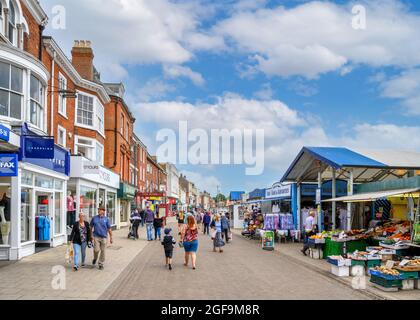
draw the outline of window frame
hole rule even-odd
[[[0,115],[0,117],[4,117],[21,121],[23,119],[25,107],[25,82],[26,70],[7,61],[0,60],[0,64],[1,63],[8,66],[9,72],[8,84],[9,88],[4,87],[0,87],[0,90],[6,92],[8,97],[8,115]],[[12,95],[16,95],[20,96],[21,100],[20,113],[20,118],[16,118],[11,116],[11,100]],[[12,89],[12,69],[13,67],[21,71],[21,92]]]
[[[67,119],[67,99],[66,97],[59,93],[58,100],[58,113]],[[68,82],[66,77],[60,72],[59,71],[58,82],[58,87],[59,91],[68,89]],[[62,87],[62,82],[63,84],[64,87]],[[60,107],[61,105],[61,109]]]
[[[57,131],[57,144],[65,148],[66,148],[67,142],[66,144],[67,136],[66,138],[67,132],[67,130],[63,127],[59,125],[58,124]],[[64,140],[63,144],[60,144],[60,132],[63,132],[63,136]]]
[[[30,72],[29,77],[29,105],[27,113],[28,117],[27,118],[28,122],[38,128],[44,131],[45,123],[45,111],[46,113],[44,96],[46,88],[43,84],[40,78],[35,75],[34,73]],[[32,97],[32,78],[38,81],[39,87],[39,97],[40,101],[36,100],[36,98]],[[33,123],[31,118],[32,114],[32,106],[33,104],[37,107],[36,114],[37,123]]]

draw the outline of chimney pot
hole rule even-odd
[[[72,49],[72,63],[75,68],[82,77],[87,80],[92,81],[94,80],[94,69],[93,62],[94,56],[93,51],[91,45],[91,41],[85,40],[75,40],[74,45]]]

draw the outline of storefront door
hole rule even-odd
[[[51,243],[51,240],[53,224],[54,219],[53,214],[53,193],[47,192],[36,191],[35,196],[35,239],[38,247],[49,247]]]

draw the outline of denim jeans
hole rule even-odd
[[[161,238],[161,227],[157,227],[156,229],[155,227],[155,240],[159,238],[160,240]]]
[[[146,223],[147,233],[147,240],[153,240],[153,223]]]
[[[83,242],[82,245],[77,244],[73,244],[74,252],[74,265],[75,267],[79,267],[80,256],[81,254],[81,263],[82,265],[85,263],[86,253],[87,242]]]

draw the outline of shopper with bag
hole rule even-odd
[[[196,256],[198,249],[199,242],[198,241],[198,229],[197,224],[193,215],[189,215],[188,218],[187,223],[182,232],[183,245],[185,252],[185,261],[184,266],[188,266],[189,261],[191,257],[191,259],[193,270],[196,270],[196,261],[197,257]]]
[[[213,252],[216,252],[217,247],[218,248],[220,253],[223,253],[222,247],[224,247],[225,243],[222,238],[222,228],[221,215],[217,214],[211,224],[212,231],[213,247]]]
[[[222,237],[225,239],[226,243],[229,243],[229,239],[230,227],[229,219],[227,218],[225,213],[223,213],[221,217],[222,231]]]
[[[74,223],[70,237],[70,242],[72,243],[74,251],[74,271],[78,271],[80,264],[79,265],[80,259],[81,255],[81,267],[85,267],[86,252],[86,248],[92,243],[92,237],[91,230],[89,222],[85,221],[85,216],[83,212],[80,212],[79,216],[79,220]]]

